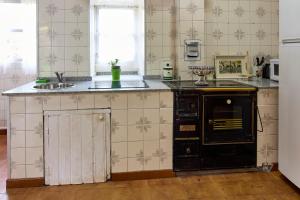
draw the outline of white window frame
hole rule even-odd
[[[138,15],[138,11],[139,7],[138,6],[114,5],[105,5],[107,6],[101,5],[102,6],[97,5],[95,6],[94,7],[94,23],[95,29],[94,27],[94,32],[95,56],[95,69],[96,75],[108,75],[112,73],[109,71],[104,71],[98,70],[101,68],[98,57],[99,55],[99,40],[100,32],[98,24],[99,24],[99,13],[100,9],[106,9],[104,8],[111,9],[134,9],[136,18],[137,20]],[[122,74],[127,75],[138,75],[144,72],[145,63],[143,67],[144,68],[139,67],[135,70],[129,70],[121,71]],[[135,60],[136,62],[138,55],[139,57],[138,50],[138,45],[135,45],[136,49],[135,54]],[[136,34],[138,31],[138,25],[136,25]],[[145,41],[143,41],[144,43],[144,47],[145,45]],[[139,36],[135,36],[136,38]],[[145,51],[145,49],[142,50]]]

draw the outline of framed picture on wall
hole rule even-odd
[[[226,56],[222,55],[224,56],[216,56],[215,58],[215,62],[216,78],[218,79],[237,78],[243,78],[248,77],[247,67],[248,63],[248,57],[246,56],[240,56],[236,55],[230,56]]]

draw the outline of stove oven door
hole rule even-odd
[[[256,109],[255,105],[256,99],[255,95],[245,94],[237,95],[234,94],[230,95],[203,95],[203,103],[202,140],[203,145],[233,144],[244,143],[251,143],[255,142],[255,133]]]

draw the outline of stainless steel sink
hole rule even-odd
[[[52,90],[67,88],[72,87],[75,85],[72,83],[45,83],[47,84],[43,84],[35,85],[34,88],[37,89]]]

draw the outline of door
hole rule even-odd
[[[279,3],[279,11],[280,17],[279,15],[280,35],[280,40],[287,39],[291,39],[300,38],[300,23],[299,25],[300,14],[299,10],[300,6],[300,1],[298,0],[280,0]]]
[[[246,94],[244,95],[237,95],[234,94],[230,95],[203,95],[203,110],[202,129],[203,127],[202,136],[202,143],[205,145],[225,144],[244,143],[251,143],[255,142],[255,128],[254,124],[255,120],[255,96]]]
[[[110,174],[110,110],[99,109],[97,110],[84,110],[62,111],[46,111],[44,115],[44,129],[45,139],[44,143],[45,159],[45,181],[46,185],[54,185],[77,184],[87,183],[104,182],[109,178]]]
[[[300,101],[299,87],[300,81],[299,77],[300,71],[300,63],[298,59],[300,56],[300,44],[295,43],[293,44],[282,45],[280,48],[280,64],[279,107],[279,170],[291,181],[300,188],[300,159],[299,155],[300,149],[300,129],[299,125]]]

